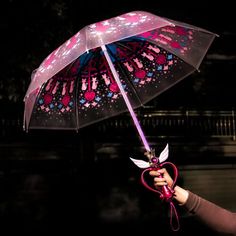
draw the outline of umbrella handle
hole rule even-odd
[[[145,187],[149,190],[153,192],[157,193],[160,195],[160,199],[170,204],[170,217],[171,215],[170,222],[171,226],[173,231],[178,231],[180,227],[179,223],[179,219],[178,214],[176,210],[175,206],[173,202],[174,190],[174,186],[175,186],[178,175],[178,170],[176,166],[173,163],[169,162],[164,162],[155,167],[146,168],[142,173],[141,176],[141,181],[144,186]],[[155,171],[160,169],[167,165],[171,167],[173,170],[174,174],[173,178],[173,182],[171,186],[167,186],[167,185],[161,187],[157,189],[155,188],[150,186],[145,179],[145,174],[150,171],[155,170]],[[173,226],[173,217],[175,217],[176,221],[176,227]],[[161,177],[163,177],[162,174]]]
[[[169,162],[166,162],[159,164],[158,167],[152,167],[144,169],[141,175],[141,181],[144,186],[151,191],[155,192],[160,194],[160,198],[168,202],[171,200],[174,194],[174,190],[173,189],[176,183],[178,175],[178,170],[176,166],[173,163]],[[150,186],[145,179],[145,174],[150,171],[153,170],[158,170],[166,166],[169,165],[173,170],[174,174],[173,178],[173,182],[171,186],[164,186],[158,189],[155,188]],[[161,175],[160,177],[162,177]]]

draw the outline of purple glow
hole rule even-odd
[[[107,60],[110,67],[113,75],[115,79],[123,97],[129,111],[134,122],[136,129],[137,127],[138,132],[146,150],[147,151],[151,151],[151,150],[145,136],[143,131],[142,130],[137,118],[132,107],[128,98],[125,92],[121,83],[117,72],[116,71],[108,53],[105,45],[102,45],[101,47]]]

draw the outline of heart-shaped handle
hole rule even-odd
[[[160,198],[166,201],[170,201],[172,199],[174,192],[173,187],[175,186],[178,175],[178,171],[176,167],[173,163],[169,162],[164,162],[157,167],[153,167],[147,168],[142,172],[141,177],[141,181],[144,186],[151,191],[155,192],[160,194]],[[160,190],[157,189],[149,185],[145,179],[145,174],[150,171],[153,170],[157,170],[164,167],[164,166],[168,166],[166,165],[171,166],[172,170],[173,168],[174,173],[172,186],[164,186],[160,188]]]

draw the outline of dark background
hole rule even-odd
[[[210,110],[218,113],[234,111],[236,98],[235,87],[236,50],[235,11],[232,0],[213,4],[206,1],[157,1],[153,0],[119,1],[44,0],[34,1],[2,0],[1,5],[0,23],[1,39],[0,114],[1,122],[0,155],[0,234],[7,235],[18,233],[37,235],[47,233],[55,234],[62,233],[69,235],[76,234],[86,235],[92,232],[107,234],[133,233],[142,234],[197,235],[203,233],[215,234],[194,218],[190,217],[180,208],[181,228],[180,232],[171,232],[169,224],[168,207],[143,188],[139,181],[139,171],[130,163],[129,156],[139,158],[142,150],[139,139],[133,135],[136,131],[132,128],[114,129],[105,122],[82,130],[78,133],[55,131],[24,132],[22,126],[24,106],[23,99],[30,81],[31,72],[38,67],[47,55],[86,25],[128,12],[136,10],[148,11],[157,15],[199,26],[220,35],[213,43],[202,63],[200,70],[182,81],[149,103],[152,112],[161,110],[170,111],[174,110],[181,111],[194,110],[199,113]],[[172,138],[164,132],[164,137],[152,136],[153,142],[161,144],[157,150],[158,154],[167,142],[170,142],[170,160],[177,164],[180,169],[179,183],[231,210],[235,210],[235,192],[232,188],[235,184],[235,141],[228,137],[213,138],[209,136],[204,137],[194,132],[182,133],[181,137]],[[125,123],[128,117],[121,116],[120,120]]]

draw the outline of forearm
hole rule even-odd
[[[214,230],[218,232],[224,233],[232,235],[236,235],[236,213],[233,213],[213,203],[202,198],[197,195],[178,186],[176,186],[175,189],[175,194],[174,198],[179,202],[179,204],[184,206],[186,210],[195,215],[204,223]]]

